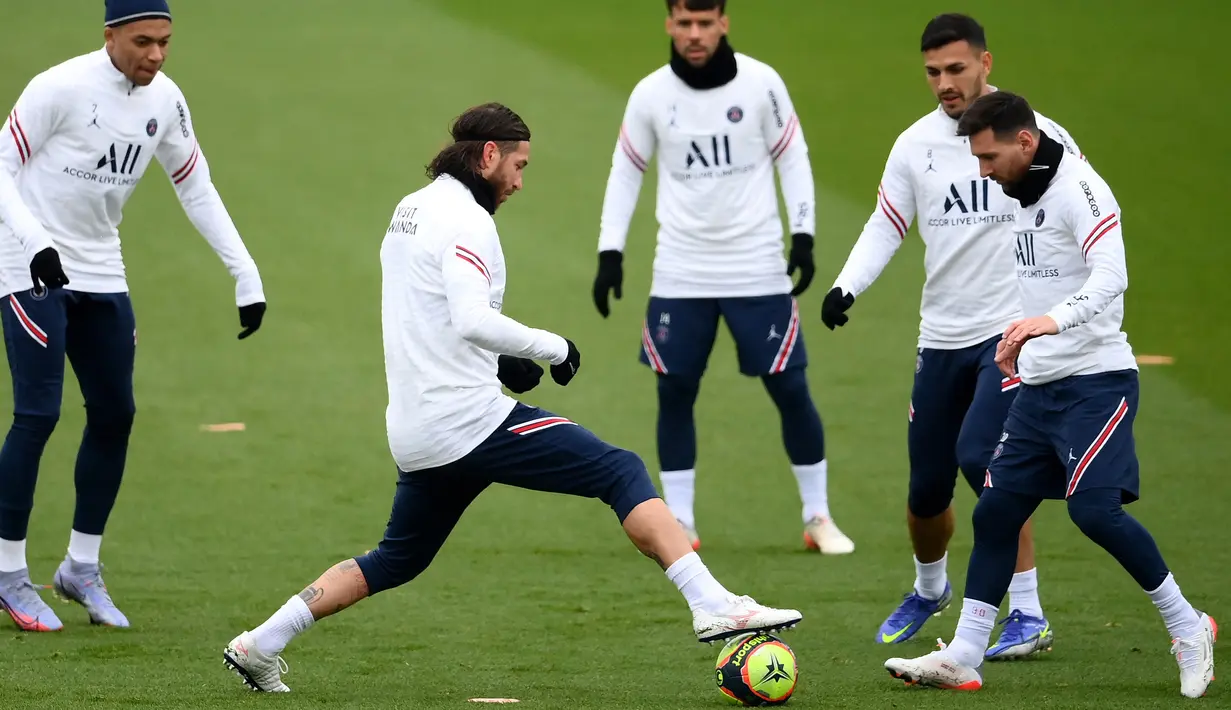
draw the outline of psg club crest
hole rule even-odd
[[[743,110],[739,106],[734,106],[729,108],[726,115],[729,121],[733,123],[737,123],[741,121],[744,116]]]
[[[1036,228],[1040,227],[1043,223],[1045,218],[1045,213],[1043,209],[1039,209],[1036,215],[1035,222]]]
[[[148,136],[153,137],[157,131],[158,127],[158,123],[156,119],[151,118],[148,122],[146,126],[146,132]]]
[[[669,330],[667,326],[663,325],[656,326],[655,339],[657,343],[662,344],[668,340],[669,334]]]
[[[916,371],[917,375],[921,371],[923,364],[923,359],[921,353],[917,355],[916,364]]]

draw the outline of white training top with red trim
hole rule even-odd
[[[114,66],[105,48],[67,60],[38,74],[27,84],[0,130],[0,292],[6,294],[31,288],[30,258],[49,245],[57,248],[71,289],[88,292],[124,292],[128,290],[118,229],[126,203],[152,161],[158,160],[170,180],[189,219],[217,253],[236,282],[236,302],[241,306],[265,300],[260,274],[212,182],[208,164],[196,136],[186,99],[172,79],[160,72],[148,86],[135,86]]]
[[[517,402],[503,392],[497,376],[498,355],[502,354],[559,364],[568,356],[567,342],[559,335],[529,327],[501,314],[506,283],[505,260],[494,220],[461,182],[445,174],[400,201],[390,221],[380,251],[382,270],[382,326],[388,394],[386,421],[390,450],[399,468],[406,472],[443,466],[465,456],[501,426]]]
[[[919,348],[958,349],[975,345],[999,334],[1022,312],[1014,271],[1014,217],[1016,202],[1005,195],[998,183],[980,176],[979,160],[972,155],[967,139],[956,135],[958,122],[937,107],[900,133],[889,152],[871,213],[833,286],[858,297],[878,278],[905,239],[912,224],[916,224],[924,246],[925,279],[920,300]],[[1080,157],[1080,151],[1065,129],[1036,111],[1037,124],[1072,155]]]
[[[738,297],[786,294],[793,288],[784,254],[784,233],[815,234],[815,186],[803,130],[782,77],[768,64],[736,52],[737,76],[726,85],[702,91],[689,87],[665,65],[644,78],[632,89],[617,136],[601,214],[598,250],[624,250],[644,176],[652,159],[657,158],[656,218],[659,224],[650,295],[668,298]],[[786,224],[779,211],[775,169],[780,177],[786,210]]]

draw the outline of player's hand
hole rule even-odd
[[[570,340],[566,340],[568,347],[568,353],[564,362],[551,366],[551,375],[554,381],[561,386],[565,386],[573,379],[580,367],[580,354],[574,343]]]
[[[614,291],[614,295],[617,300],[622,299],[622,282],[623,278],[622,265],[622,252],[615,250],[606,250],[599,253],[599,265],[593,288],[593,297],[597,310],[605,319],[610,313],[608,297],[610,292]]]
[[[854,294],[844,294],[840,287],[835,287],[826,294],[822,304],[821,315],[822,322],[831,330],[846,324],[849,319],[845,312],[854,304],[855,298]]]
[[[52,247],[48,247],[35,254],[30,263],[30,273],[36,290],[40,281],[47,289],[58,289],[68,284],[69,280],[63,270],[58,252]]]
[[[244,330],[238,334],[238,339],[242,340],[248,337],[257,331],[261,326],[266,309],[266,302],[259,302],[239,307],[239,316],[241,326]]]
[[[789,253],[788,268],[787,272],[788,276],[793,276],[796,270],[801,271],[799,280],[791,292],[791,296],[797,296],[803,293],[809,286],[815,274],[815,266],[813,252],[813,236],[801,233],[792,234],[792,245]]]
[[[1004,334],[1004,338],[1010,346],[1020,346],[1027,341],[1040,336],[1057,334],[1059,330],[1057,323],[1049,316],[1044,315],[1016,321],[1010,324]]]
[[[1017,370],[1016,363],[1021,347],[1020,345],[1010,345],[1008,340],[1002,338],[998,343],[994,360],[1002,374],[1006,377],[1012,377],[1016,375]]]
[[[532,360],[505,355],[499,355],[498,360],[498,369],[497,376],[500,382],[513,393],[521,394],[531,390],[539,384],[544,371],[542,367]]]

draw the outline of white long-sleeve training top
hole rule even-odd
[[[1016,365],[1024,385],[1038,385],[1068,377],[1137,368],[1135,357],[1122,328],[1124,312],[1123,295],[1128,286],[1121,209],[1109,186],[1089,164],[1063,152],[1056,173],[1037,203],[1017,205],[1015,220],[1016,240],[1016,276],[1025,317],[1047,315],[1056,321],[1060,334],[1035,338],[1024,343]]]
[[[1005,195],[998,183],[980,176],[979,161],[971,154],[967,139],[956,135],[958,122],[938,107],[901,132],[890,151],[877,192],[876,204],[833,286],[858,296],[871,286],[900,247],[914,222],[925,245],[925,280],[921,295],[919,348],[958,349],[975,345],[1004,332],[1007,325],[1022,313],[1015,280],[1013,241],[1016,202]],[[1067,132],[1050,119],[1036,112],[1036,121],[1074,156],[1082,155]]]
[[[65,61],[35,76],[24,89],[0,132],[0,292],[6,294],[33,288],[28,262],[35,253],[53,245],[58,250],[71,290],[103,293],[128,291],[119,233],[123,209],[152,160],[158,160],[171,181],[188,218],[216,252],[236,282],[236,303],[241,306],[265,300],[260,274],[210,178],[209,166],[195,135],[187,102],[175,82],[161,71],[148,86],[135,86],[114,66],[105,48]]]
[[[566,339],[550,332],[527,327],[501,313],[506,283],[505,261],[494,220],[463,183],[446,174],[402,199],[395,209],[381,246],[382,282],[382,326],[389,403],[386,414],[388,440],[393,457],[403,472],[436,467],[458,460],[480,445],[507,417],[517,402],[502,391],[497,375],[498,355],[503,354],[560,364],[569,354]]]
[[[815,188],[804,134],[783,80],[771,66],[736,51],[737,73],[733,80],[715,89],[699,90],[686,85],[667,64],[639,81],[630,95],[615,146],[601,216],[599,250],[623,250],[646,170],[657,156],[656,218],[659,224],[651,290],[653,296],[671,298],[734,297],[788,293],[792,288],[783,251],[783,228],[774,176],[775,165],[782,184],[790,233],[815,234]]]

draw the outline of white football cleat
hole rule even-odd
[[[1180,670],[1181,694],[1192,699],[1204,696],[1209,685],[1214,679],[1214,645],[1217,633],[1217,625],[1207,614],[1201,613],[1198,633],[1186,638],[1173,640],[1171,651],[1175,658]]]
[[[817,516],[811,519],[805,526],[803,536],[805,545],[808,549],[817,550],[823,554],[833,555],[848,554],[853,552],[855,548],[854,542],[838,528],[831,518]]]
[[[705,643],[723,640],[747,633],[769,632],[795,627],[802,619],[802,613],[793,609],[776,609],[759,604],[750,597],[731,595],[730,600],[731,606],[721,614],[715,614],[699,609],[693,612],[694,631],[699,641]]]
[[[224,650],[224,664],[238,675],[245,684],[254,691],[289,693],[291,689],[282,682],[281,674],[288,671],[287,665],[280,656],[270,656],[261,652],[257,647],[251,634],[245,631],[230,642]]]
[[[914,659],[892,658],[885,662],[885,667],[893,677],[902,680],[908,685],[915,685],[950,690],[974,691],[981,689],[983,681],[980,669],[959,664],[947,651],[945,644],[938,638],[939,650]]]

